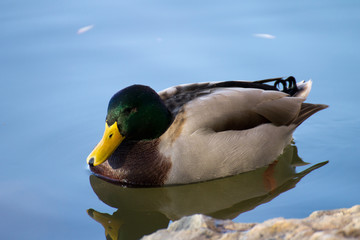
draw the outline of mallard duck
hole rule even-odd
[[[158,93],[149,87],[141,85],[132,85],[117,92],[110,100],[107,113],[104,134],[102,139],[86,159],[91,171],[102,178],[124,184],[156,186],[178,184],[185,184],[215,179],[250,171],[270,164],[281,154],[283,150],[291,141],[293,131],[305,120],[313,114],[327,107],[328,105],[304,103],[311,89],[312,81],[296,83],[295,78],[291,77],[286,79],[276,78],[252,82],[234,81],[188,84],[168,88]],[[271,81],[275,85],[268,85]]]

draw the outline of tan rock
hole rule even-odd
[[[276,239],[293,240],[302,239],[319,240],[356,239],[360,239],[360,204],[351,208],[323,211],[317,211],[313,213],[308,217],[303,219],[291,219],[277,218],[268,220],[262,223],[235,223],[230,220],[218,220],[199,214],[181,218],[180,220],[174,222],[166,229],[158,231],[141,239],[146,240],[176,239],[200,240],[204,239],[208,240],[217,239],[225,240],[242,239]]]

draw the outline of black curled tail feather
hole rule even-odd
[[[292,76],[290,76],[285,79],[283,78],[276,78],[261,80],[253,82],[263,84],[272,82],[275,84],[272,86],[278,90],[286,93],[292,96],[298,92],[299,90],[297,86],[296,79]]]

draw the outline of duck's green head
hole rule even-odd
[[[157,138],[164,133],[171,123],[172,119],[171,114],[157,93],[149,87],[141,85],[133,85],[122,90],[116,93],[111,99],[108,106],[108,110],[106,118],[105,131],[102,139],[88,157],[87,160],[88,164],[95,166],[100,164],[109,158],[124,139],[133,140],[148,140]]]

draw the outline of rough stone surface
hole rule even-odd
[[[218,239],[224,240],[243,239],[285,239],[294,240],[299,239],[322,240],[351,239],[360,239],[360,205],[357,205],[352,208],[313,212],[309,217],[302,219],[291,219],[277,218],[268,220],[262,223],[235,223],[230,220],[219,220],[206,216],[198,214],[182,218],[170,224],[168,228],[143,237],[142,240],[150,240],[171,239],[180,240],[185,239],[189,240]]]

